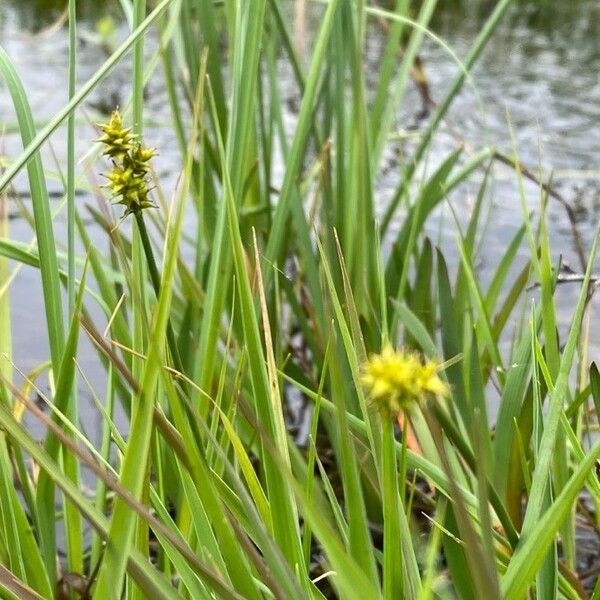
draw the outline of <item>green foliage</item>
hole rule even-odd
[[[494,148],[483,148],[467,157],[458,147],[431,170],[426,159],[439,125],[510,3],[499,1],[403,167],[389,205],[381,207],[379,185],[383,151],[394,142],[395,119],[421,45],[436,9],[436,2],[398,0],[390,10],[347,0],[310,3],[316,15],[310,55],[302,56],[289,29],[284,0],[162,0],[147,16],[144,1],[121,2],[133,32],[81,89],[75,89],[75,1],[70,0],[70,99],[40,132],[36,132],[27,97],[8,55],[0,49],[0,73],[10,92],[24,148],[0,177],[0,590],[4,598],[76,598],[75,579],[92,598],[381,598],[580,597],[574,566],[574,510],[583,487],[600,507],[600,486],[593,471],[600,445],[585,451],[588,416],[600,407],[600,374],[586,363],[585,319],[596,247],[594,242],[570,330],[563,341],[556,331],[556,269],[545,220],[545,198],[535,221],[522,195],[524,220],[486,284],[476,270]],[[106,211],[90,209],[93,223],[107,233],[107,254],[91,242],[87,207],[75,204],[77,154],[73,126],[79,105],[133,49],[132,99],[102,130],[92,170],[103,171],[102,149],[114,165],[107,187],[127,211],[121,219],[104,191]],[[20,324],[11,321],[7,296],[14,262],[40,272],[50,352],[51,393],[48,416],[14,382],[10,349]],[[144,83],[161,65],[183,166],[177,188],[162,195],[144,145]],[[40,149],[64,123],[69,136],[65,186],[69,240],[66,256],[57,252]],[[101,417],[100,445],[95,449],[79,425],[84,402],[75,391],[79,338],[91,338],[108,384],[104,403],[90,390]],[[427,235],[427,226],[460,185],[487,168],[468,224],[455,223],[457,268]],[[4,208],[11,182],[25,166],[33,202],[34,247],[11,240]],[[306,450],[298,446],[287,428],[287,396],[293,389],[303,395],[312,411]],[[377,18],[389,24],[372,94],[364,65],[365,41]],[[284,62],[301,97],[292,130],[283,122],[280,71]],[[47,432],[42,446],[22,424],[24,410],[40,421]],[[144,37],[152,26],[159,41],[155,54],[144,59]],[[539,299],[527,321],[525,301],[528,286],[539,286]],[[397,401],[391,410],[375,411],[369,401],[380,396]],[[382,392],[375,358],[384,348],[386,383]],[[84,470],[93,476],[92,495],[79,489]],[[412,410],[399,410],[398,381]],[[490,403],[497,397],[495,428],[489,422]],[[404,361],[411,361],[410,377],[397,374]],[[115,425],[118,402],[128,423]],[[522,191],[522,178],[515,150],[515,178]],[[199,224],[193,232],[186,226],[191,213]],[[63,530],[67,559],[60,557]],[[566,560],[557,559],[560,540]],[[528,251],[524,267],[517,256]]]

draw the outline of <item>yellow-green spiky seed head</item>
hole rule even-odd
[[[150,171],[150,161],[155,154],[155,149],[151,148],[145,148],[141,143],[135,143],[130,152],[123,157],[123,161],[124,165],[131,167],[136,176],[145,177]]]
[[[115,110],[112,114],[109,124],[99,124],[98,126],[104,134],[97,140],[106,146],[103,154],[115,159],[121,159],[132,149],[134,137],[130,128],[124,128],[119,110]]]
[[[150,190],[147,177],[150,171],[150,161],[155,154],[155,150],[143,146],[140,142],[136,140],[130,129],[124,128],[120,113],[115,109],[108,124],[99,125],[104,135],[98,140],[106,146],[104,154],[112,158],[113,170],[106,176],[108,183],[104,186],[110,189],[114,202],[125,207],[124,217],[130,214],[135,214],[146,208],[155,206],[148,197]]]
[[[155,206],[148,197],[149,191],[148,183],[143,175],[136,174],[131,166],[125,166],[115,163],[112,172],[106,175],[108,182],[105,187],[109,188],[116,204],[121,204],[126,208],[124,216],[136,213],[146,208]]]
[[[439,365],[436,361],[423,360],[421,356],[414,352],[403,350],[394,350],[390,345],[386,345],[379,354],[373,354],[363,365],[361,371],[361,380],[370,401],[380,413],[383,419],[397,418],[402,412],[409,412],[429,398],[436,396],[447,397],[450,391],[448,385],[438,376]]]
[[[109,181],[106,185],[111,191],[113,196],[118,196],[126,193],[131,188],[134,177],[133,170],[130,168],[125,168],[115,163],[113,170],[108,174],[106,176]]]
[[[135,164],[148,169],[149,165],[149,161],[155,156],[156,152],[156,148],[146,148],[141,144],[137,143],[139,144],[135,144],[131,153],[131,157]]]

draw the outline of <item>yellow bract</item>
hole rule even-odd
[[[395,418],[402,412],[411,410],[414,406],[423,402],[430,396],[449,396],[449,385],[438,376],[439,364],[434,361],[424,361],[419,354],[410,351],[400,350],[394,350],[390,345],[386,345],[380,353],[371,355],[362,368],[361,381],[370,399],[384,418]]]

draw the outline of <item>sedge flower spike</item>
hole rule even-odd
[[[148,177],[150,170],[150,161],[156,153],[154,149],[145,148],[128,129],[123,127],[122,120],[119,112],[115,109],[109,123],[98,125],[104,134],[99,140],[105,147],[103,154],[111,158],[113,163],[113,170],[105,176],[109,181],[104,186],[111,190],[114,202],[125,207],[123,218],[147,208],[155,206],[148,196],[150,190],[148,182]]]
[[[115,159],[121,159],[132,149],[134,136],[131,132],[131,128],[124,128],[121,116],[118,110],[112,112],[111,120],[106,124],[97,124],[103,134],[97,141],[105,144],[105,150],[103,154]]]
[[[417,353],[404,350],[394,350],[390,345],[386,345],[379,354],[372,354],[362,367],[361,372],[361,382],[371,402],[378,410],[384,419],[397,418],[402,412],[410,412],[415,406],[423,403],[429,398],[438,396],[447,397],[450,391],[448,384],[439,377],[439,365],[436,361],[424,360]]]

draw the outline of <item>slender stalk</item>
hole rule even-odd
[[[75,311],[76,296],[75,251],[75,161],[75,115],[74,111],[69,114],[67,121],[67,187],[66,191],[67,201],[67,309],[68,319],[71,320]],[[66,538],[69,570],[74,573],[84,573],[83,523],[81,513],[73,503],[64,498]],[[69,0],[68,12],[69,30],[68,98],[70,102],[75,94],[77,57],[76,52],[76,0]],[[72,386],[71,395],[67,412],[67,416],[73,424],[77,424],[79,419],[77,375],[75,371]],[[66,474],[76,485],[80,486],[80,471],[78,462],[72,454],[64,452],[63,461]]]
[[[135,214],[138,233],[143,249],[150,278],[157,298],[159,297],[161,287],[160,280],[160,275],[149,236],[143,216],[143,212],[140,211]],[[184,367],[180,355],[175,336],[170,320],[167,325],[167,341],[175,369],[181,373],[184,373]]]
[[[147,324],[147,301],[146,290],[147,270],[143,255],[143,245],[141,241],[141,236],[136,220],[132,228],[132,279],[135,290],[135,300],[132,306],[133,336],[133,348],[135,352],[144,355],[146,348]],[[144,91],[144,38],[143,34],[136,41],[133,47],[133,82],[132,99],[133,121],[133,133],[141,138],[143,133]],[[134,545],[144,554],[149,555],[148,543],[149,539],[148,524],[136,518]],[[132,424],[136,418],[139,409],[142,415],[147,411],[140,403],[154,403],[154,397],[140,397],[135,391],[132,395]],[[134,0],[133,28],[138,27],[143,20],[146,9],[146,0]],[[143,501],[148,502],[150,456],[140,466],[145,472],[141,496]],[[139,588],[129,579],[127,585],[127,594],[128,600],[143,600]],[[140,358],[134,357],[132,364],[133,375],[140,381],[144,372],[144,364]]]
[[[396,598],[406,598],[403,574],[404,570],[401,548],[401,541],[399,517],[399,511],[404,509],[400,501],[397,456],[395,447],[394,430],[394,422],[383,423],[382,430],[382,457],[384,528],[384,536],[383,595],[386,600],[392,600]]]

